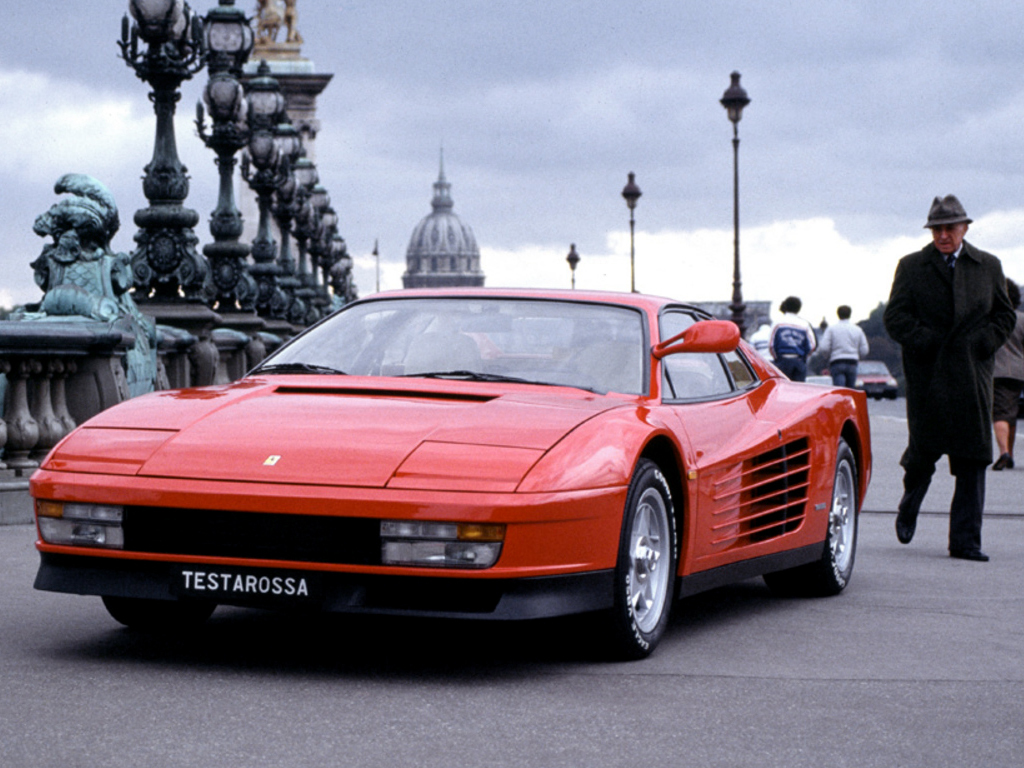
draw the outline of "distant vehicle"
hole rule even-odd
[[[884,362],[873,360],[866,360],[858,363],[857,376],[855,388],[862,390],[870,397],[877,399],[896,399],[898,392],[898,384],[896,380],[891,374]]]
[[[832,378],[827,375],[808,375],[805,380],[805,383],[807,383],[828,386],[832,386]]]

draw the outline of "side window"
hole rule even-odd
[[[663,387],[666,399],[686,400],[708,398],[730,393],[733,389],[721,358],[715,353],[679,353],[665,357],[662,361],[663,375]],[[669,312],[662,315],[660,319],[661,338],[666,339],[679,334],[695,322],[696,318],[687,312]]]
[[[755,375],[743,357],[736,351],[722,355],[725,361],[737,389],[745,389],[758,382]]]

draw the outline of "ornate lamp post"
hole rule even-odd
[[[337,217],[330,205],[330,197],[326,189],[318,183],[310,193],[309,202],[309,234],[301,259],[299,276],[303,286],[302,293],[307,305],[306,324],[312,324],[322,316],[322,310],[326,304],[326,291],[321,292],[320,275],[320,268],[329,254],[327,239],[329,229],[337,223]]]
[[[317,189],[327,192],[318,186],[319,176],[315,164],[306,157],[302,156],[294,163],[293,171],[296,182],[293,208],[294,214],[292,229],[298,249],[298,264],[282,248],[281,265],[286,277],[284,282],[286,290],[290,288],[295,299],[289,309],[288,319],[295,324],[306,324],[310,322],[309,312],[311,308],[310,300],[312,295],[310,278],[307,261],[307,246],[311,238],[315,236],[318,222],[314,199],[314,194]],[[317,201],[321,200],[322,196],[318,194]]]
[[[287,163],[282,163],[279,144],[275,137],[275,128],[283,117],[285,103],[277,80],[271,76],[269,67],[264,60],[257,71],[257,77],[250,81],[247,95],[249,140],[246,152],[242,159],[242,175],[256,194],[259,212],[258,230],[252,245],[253,264],[250,271],[258,286],[256,304],[257,312],[264,318],[283,318],[290,300],[280,286],[281,271],[277,262],[277,245],[270,233],[271,208],[275,190],[289,179]]]
[[[337,212],[328,204],[319,211],[319,226],[316,238],[310,250],[315,259],[313,269],[316,280],[316,298],[314,303],[321,317],[327,314],[330,310],[331,301],[329,287],[330,271],[340,254],[334,251],[332,247],[333,238],[338,234],[338,220]]]
[[[348,255],[346,243],[337,233],[332,240],[331,246],[333,265],[330,270],[330,283],[333,291],[332,308],[337,309],[356,299],[357,295],[352,280],[352,273],[353,259]]]
[[[577,253],[575,244],[574,243],[570,245],[570,250],[566,258],[571,270],[571,286],[574,291],[575,288],[575,272],[579,262],[581,260],[579,254]]]
[[[635,184],[635,172],[629,172],[627,185],[623,189],[621,193],[626,202],[630,212],[630,260],[631,282],[631,292],[636,292],[635,281],[635,252],[634,229],[634,211],[638,200],[642,194],[640,188]]]
[[[315,169],[306,158],[299,133],[291,123],[280,123],[275,130],[282,161],[287,169],[286,180],[277,188],[274,205],[271,210],[282,237],[282,241],[277,255],[278,265],[284,275],[294,275],[296,270],[296,264],[291,252],[291,238],[293,221],[300,212],[306,193],[307,176],[311,167],[315,175]]]
[[[214,302],[215,309],[240,309],[247,312],[254,312],[257,296],[257,284],[248,271],[246,260],[250,250],[248,245],[238,242],[243,230],[242,217],[235,204],[233,178],[236,161],[235,153],[249,142],[249,130],[246,124],[247,108],[243,87],[237,78],[253,47],[253,33],[242,11],[234,7],[234,0],[220,0],[220,4],[208,12],[205,23],[210,79],[204,91],[204,99],[213,121],[212,135],[206,133],[202,101],[197,104],[197,129],[203,142],[216,153],[220,182],[217,206],[211,216],[210,230],[216,241],[204,247],[203,252],[210,261],[215,295]]]
[[[157,119],[153,158],[145,169],[143,189],[150,206],[135,213],[135,222],[141,228],[135,236],[138,247],[132,256],[136,301],[159,300],[173,303],[202,301],[205,297],[209,271],[207,263],[195,250],[198,240],[192,230],[200,218],[195,211],[182,206],[189,189],[187,170],[180,161],[177,153],[173,122],[180,84],[201,69],[205,63],[206,55],[202,21],[191,13],[181,0],[131,0],[129,7],[134,23],[125,15],[122,22],[121,56],[140,78],[154,89],[150,95]],[[139,50],[139,38],[147,44],[145,52]]]
[[[741,119],[743,110],[750,102],[747,93],[740,85],[740,73],[734,71],[731,75],[731,85],[724,93],[720,103],[726,108],[729,120],[733,123],[734,136],[732,141],[734,158],[734,264],[732,301],[730,305],[731,319],[739,328],[741,335],[745,333],[745,316],[746,306],[743,300],[740,270],[739,227],[739,200],[738,151],[739,147],[738,124]]]

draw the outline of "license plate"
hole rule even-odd
[[[320,574],[301,571],[270,571],[224,568],[213,566],[190,566],[177,569],[174,575],[174,592],[179,595],[216,601],[237,599],[270,600],[286,602],[316,600],[320,598]]]

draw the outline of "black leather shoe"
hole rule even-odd
[[[988,555],[984,553],[979,549],[975,549],[971,550],[950,550],[950,556],[954,558],[982,562],[988,562],[990,559]]]
[[[928,488],[928,483],[917,485],[913,489],[905,491],[899,503],[895,526],[898,540],[904,544],[909,544],[914,536],[919,511]]]
[[[896,534],[900,543],[904,544],[908,544],[912,541],[916,528],[916,518],[911,518],[911,516],[900,510],[897,515],[895,523]]]
[[[1002,453],[992,466],[993,471],[1000,471],[1013,468],[1013,460],[1009,453]]]

